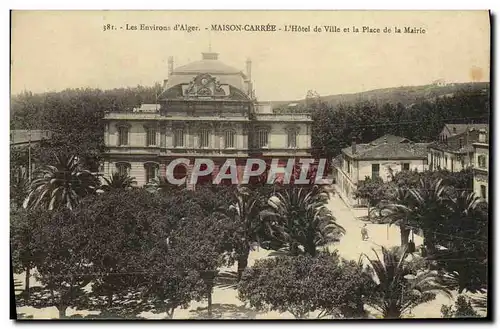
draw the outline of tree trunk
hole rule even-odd
[[[26,302],[28,302],[30,297],[30,267],[28,266],[26,267],[25,276],[25,298]]]
[[[248,246],[241,255],[238,256],[237,267],[238,276],[237,277],[238,283],[241,279],[242,275],[248,264],[248,259],[250,251],[250,247]]]
[[[368,214],[368,218],[369,220],[371,216],[370,215],[370,202],[368,201],[367,206]]]
[[[424,230],[424,244],[427,250],[429,255],[435,255],[436,252],[435,239],[429,235],[433,234],[426,234]]]
[[[210,287],[208,291],[208,299],[207,314],[209,318],[212,318],[212,287]]]
[[[390,307],[389,310],[388,308],[384,314],[384,318],[389,319],[397,319],[401,318],[401,311],[399,308],[395,307]]]
[[[110,307],[111,309],[113,302],[113,293],[110,289],[110,291],[108,291],[108,297],[107,295],[108,301],[107,305],[109,309]]]
[[[315,257],[316,255],[316,246],[313,241],[312,243],[308,243],[305,247],[304,245],[305,253],[311,255],[309,256]]]
[[[67,318],[66,317],[66,312],[67,306],[59,306],[57,307],[59,315],[59,319]]]
[[[401,247],[405,248],[408,244],[409,235],[410,233],[410,229],[407,228],[405,224],[401,224],[400,227],[401,245]]]
[[[293,242],[290,245],[290,252],[292,256],[296,256],[298,255],[298,251],[299,251],[297,243]]]
[[[167,318],[168,319],[173,319],[175,308],[173,308],[169,311],[170,310],[166,310]]]

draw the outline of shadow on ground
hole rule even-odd
[[[231,304],[212,304],[212,319],[254,319],[260,313],[252,309],[246,307],[242,305],[239,306]],[[191,319],[209,319],[210,317],[208,316],[207,307],[200,307],[195,310],[190,311],[189,314]]]

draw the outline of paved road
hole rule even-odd
[[[338,195],[333,195],[330,200],[328,205],[338,223],[345,228],[346,232],[339,243],[329,247],[332,249],[337,249],[343,258],[357,260],[363,253],[369,256],[374,255],[372,249],[379,251],[381,246],[390,247],[400,245],[400,232],[398,227],[394,225],[390,226],[386,224],[373,224],[365,222],[355,218],[355,215],[359,215],[359,211],[354,211],[349,208]],[[369,239],[364,242],[361,238],[361,229],[365,223],[367,226]],[[422,237],[415,236],[415,243],[417,247],[422,243]]]

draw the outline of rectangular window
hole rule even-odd
[[[262,130],[258,131],[258,146],[261,148],[267,148],[268,146],[268,132],[265,130]]]
[[[147,131],[147,146],[155,146],[156,144],[156,129],[154,128],[148,128]]]
[[[119,135],[119,145],[121,146],[128,145],[128,128],[126,127],[119,127],[118,131]]]
[[[208,148],[209,146],[209,139],[210,135],[208,130],[204,129],[202,129],[199,134],[198,139],[199,137],[199,147],[202,148]]]
[[[444,162],[444,168],[447,169],[448,167],[448,157],[446,156],[443,158],[445,159]]]
[[[375,178],[380,177],[380,165],[378,164],[372,164],[372,179],[377,179]]]
[[[125,163],[119,163],[117,164],[116,165],[117,169],[119,174],[123,176],[128,176],[129,172],[129,166]]]
[[[295,130],[289,130],[288,133],[288,148],[296,148],[297,136],[297,135]]]
[[[234,148],[235,140],[235,135],[234,131],[228,130],[229,131],[225,131],[225,138],[224,142],[225,148]]]
[[[481,198],[486,199],[486,187],[485,185],[481,185],[480,188]]]
[[[405,171],[409,171],[410,169],[410,163],[403,163],[402,166],[402,170]]]
[[[174,147],[184,147],[184,130],[182,129],[176,129],[174,133]]]
[[[450,159],[451,163],[451,170],[453,173],[454,169],[454,162],[453,158]]]
[[[481,168],[486,168],[486,156],[482,155],[479,155],[478,158],[478,167]]]

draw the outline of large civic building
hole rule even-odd
[[[103,164],[103,174],[108,177],[114,172],[126,173],[135,178],[139,187],[151,182],[159,176],[165,176],[168,164],[179,158],[190,159],[191,165],[176,165],[173,173],[175,178],[187,177],[188,184],[194,158],[210,158],[216,163],[212,176],[217,174],[220,167],[228,158],[235,159],[240,180],[247,157],[257,157],[268,161],[278,158],[283,166],[289,158],[301,158],[310,156],[311,139],[311,117],[305,114],[274,114],[270,104],[257,103],[252,84],[251,61],[247,60],[245,73],[220,61],[217,53],[209,52],[202,54],[201,60],[175,68],[172,57],[168,60],[168,79],[164,80],[163,90],[158,98],[157,104],[144,104],[130,112],[113,112],[105,114],[105,143],[108,149]]]

